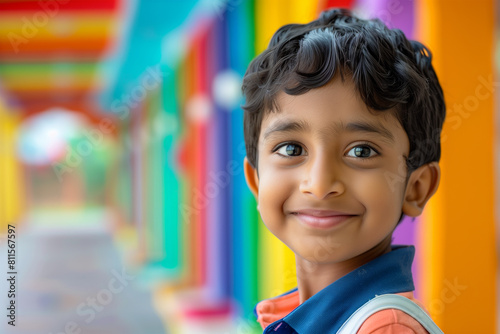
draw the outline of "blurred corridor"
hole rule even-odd
[[[153,305],[151,289],[144,280],[124,264],[120,254],[114,243],[110,223],[112,219],[109,213],[101,209],[90,209],[84,212],[52,210],[34,212],[21,223],[23,227],[17,240],[17,269],[19,273],[17,306],[19,319],[15,328],[9,326],[4,333],[75,333],[80,331],[84,333],[108,333],[112,334],[141,333],[165,333],[165,329]],[[9,291],[8,280],[2,280],[1,291]],[[4,255],[6,251],[5,242],[0,250]]]

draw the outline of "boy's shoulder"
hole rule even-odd
[[[336,332],[342,325],[357,309],[376,296],[384,294],[399,294],[406,293],[412,300],[414,287],[411,269],[414,253],[414,246],[393,246],[391,251],[376,258],[351,272],[323,289],[301,304],[300,303],[298,290],[294,289],[280,296],[262,301],[256,305],[256,313],[259,321],[263,328],[270,327],[277,329],[286,325],[293,328],[298,332],[307,331],[313,329],[317,332]],[[404,315],[397,313],[389,313],[385,312],[377,315],[368,322],[369,328],[380,327],[380,323],[390,327],[391,322],[397,326]]]
[[[395,309],[385,309],[375,313],[365,320],[357,333],[360,334],[389,334],[393,333],[412,334],[427,334],[428,332],[420,323],[411,316],[401,310]],[[396,293],[407,298],[415,303],[420,307],[425,310],[422,304],[414,298],[413,292]]]
[[[401,310],[393,309],[386,309],[373,314],[364,321],[357,334],[389,334],[393,333],[414,334],[426,334],[428,333],[422,325],[411,316]],[[257,320],[263,329],[275,322],[285,317],[300,305],[298,290],[294,289],[286,293],[277,297],[261,301],[257,305],[255,310],[257,315]],[[396,293],[407,298],[423,308],[422,304],[414,298],[413,292]],[[315,313],[311,317],[324,317],[328,315]]]

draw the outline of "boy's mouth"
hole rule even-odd
[[[293,215],[297,216],[301,223],[311,228],[326,229],[336,226],[349,219],[349,218],[357,216],[352,214],[337,211],[329,210],[307,209],[303,209],[290,213]]]
[[[343,212],[331,210],[310,209],[301,209],[290,213],[294,214],[307,215],[307,216],[322,217],[343,216],[353,216],[355,215]]]

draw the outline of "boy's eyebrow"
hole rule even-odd
[[[272,133],[277,132],[306,132],[310,130],[310,126],[306,121],[300,120],[297,121],[285,120],[278,121],[265,131],[263,138],[264,140],[269,137]],[[380,126],[370,123],[364,122],[352,122],[340,127],[344,129],[344,130],[354,132],[366,132],[379,134],[387,139],[394,144],[395,140],[393,134],[387,129],[380,125]]]
[[[264,140],[269,137],[272,133],[277,132],[298,132],[302,131],[304,132],[309,131],[310,127],[308,123],[302,120],[295,121],[285,120],[280,120],[276,122],[264,132],[263,138]]]
[[[361,122],[352,122],[354,123],[349,123],[345,126],[345,130],[350,131],[359,131],[379,134],[389,140],[389,141],[394,143],[395,141],[393,134],[388,130],[382,126],[381,125],[379,126],[371,123]]]

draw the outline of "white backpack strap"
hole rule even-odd
[[[337,334],[353,334],[357,332],[363,323],[368,317],[377,312],[386,309],[398,309],[408,314],[416,320],[431,334],[444,334],[424,310],[415,303],[409,299],[400,295],[392,294],[386,294],[377,296],[366,303],[354,312],[338,331]]]

